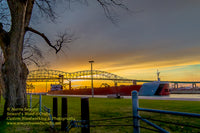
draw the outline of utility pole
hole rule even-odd
[[[160,75],[159,77],[160,73],[158,69],[157,70],[157,78],[159,83],[160,81]]]
[[[46,80],[46,94],[47,92],[47,78]]]
[[[94,93],[93,82],[93,74],[92,63],[95,63],[93,62],[95,61],[91,60],[88,62],[91,63],[91,85],[92,95],[92,99],[94,97]]]

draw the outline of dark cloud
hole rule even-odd
[[[89,6],[85,6],[76,4],[72,7],[72,11],[68,10],[65,14],[62,14],[58,24],[50,24],[42,23],[36,26],[42,31],[45,32],[53,39],[56,31],[61,31],[67,27],[73,31],[79,39],[70,46],[70,50],[66,50],[67,55],[59,55],[61,56],[50,55],[46,58],[51,62],[51,68],[74,70],[72,69],[83,69],[88,68],[88,60],[91,56],[95,60],[96,68],[114,70],[118,70],[138,68],[153,67],[158,64],[161,66],[174,66],[182,64],[191,64],[198,61],[200,57],[199,51],[200,47],[200,40],[199,36],[200,32],[200,14],[199,16],[200,8],[200,0],[169,0],[165,1],[155,0],[135,0],[133,1],[127,1],[130,12],[123,11],[120,9],[114,9],[118,14],[119,21],[118,26],[113,25],[105,16],[102,8],[97,3],[89,1]],[[56,63],[59,66],[55,66],[55,61]]]

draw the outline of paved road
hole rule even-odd
[[[167,96],[139,96],[139,99],[144,99],[159,100],[172,100],[187,101],[200,101],[200,98],[174,98]],[[47,94],[47,95],[52,96],[62,96],[77,97],[92,97],[91,95],[51,95]],[[97,98],[107,98],[107,96],[103,95],[96,95],[93,97]],[[121,96],[126,99],[131,99],[131,96]]]

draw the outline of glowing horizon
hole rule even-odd
[[[121,77],[130,79],[147,80],[157,80],[157,70],[161,71],[160,72],[160,74],[161,80],[166,81],[174,81],[172,80],[179,81],[199,81],[200,77],[200,74],[195,72],[200,70],[200,64],[195,64],[191,65],[185,64],[187,65],[168,66],[164,66],[157,68],[156,67],[152,68],[153,67],[147,68],[133,68],[125,66],[124,65],[124,69],[118,69],[117,67],[110,70],[112,68],[95,69],[95,63],[93,69],[96,70],[105,71],[110,73],[115,74]],[[73,72],[81,71],[86,70],[90,70],[83,67],[82,69],[71,71],[62,70],[60,69],[59,71],[72,73]],[[51,69],[54,70],[59,70],[57,69]]]

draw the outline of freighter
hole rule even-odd
[[[108,87],[110,86],[104,87],[94,88],[94,95],[111,95],[113,94],[119,96],[130,96],[132,91],[134,90],[138,91],[140,96],[160,96],[169,95],[169,84],[168,82],[164,82],[160,81],[159,74],[159,72],[157,72],[158,76],[158,81],[151,82],[149,83],[145,83],[142,85],[125,85],[113,87]],[[92,91],[91,88],[87,89],[79,89],[63,90],[61,85],[52,85],[51,87],[51,91],[48,92],[48,94],[57,94],[74,95],[92,95]]]
[[[130,96],[132,91],[134,90],[138,91],[140,96],[150,96],[159,95],[157,96],[169,95],[169,84],[166,82],[160,82],[157,81],[149,83],[145,83],[142,85],[125,85],[114,87],[104,87],[94,88],[94,95],[109,95],[114,94],[122,96]],[[58,94],[75,95],[92,95],[92,93],[91,88],[87,89],[77,89],[65,90],[52,88],[51,91],[48,92],[48,94]]]

